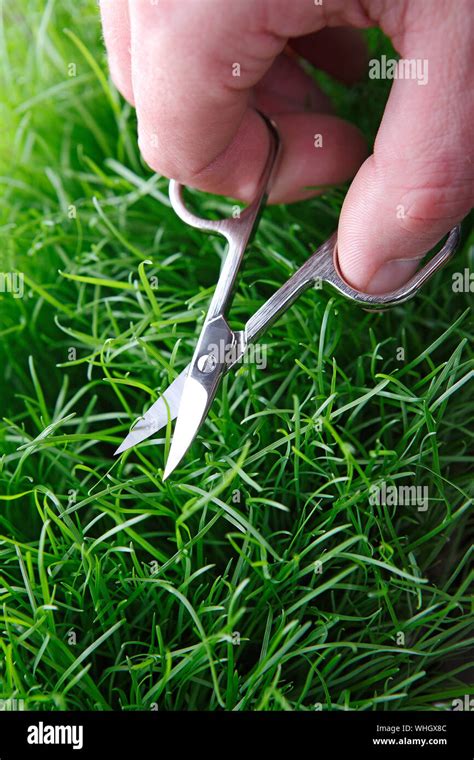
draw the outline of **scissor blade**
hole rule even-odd
[[[214,370],[211,377],[207,375],[204,383],[199,379],[197,370],[191,371],[185,382],[174,433],[163,477],[163,481],[173,472],[187,452],[208,412],[216,393],[220,380],[226,369],[225,365],[218,365]]]
[[[155,433],[165,426],[170,418],[172,420],[177,417],[180,406],[180,403],[186,379],[190,366],[189,364],[175,379],[157,401],[152,405],[129,433],[113,455],[118,455],[141,442]]]

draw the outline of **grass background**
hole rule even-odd
[[[0,0],[0,76],[2,89],[0,147],[0,214],[2,270],[24,272],[25,297],[0,292],[0,375],[2,407],[0,478],[0,698],[24,699],[27,709],[104,709],[361,710],[452,709],[452,700],[473,692],[469,670],[472,647],[471,493],[472,483],[472,363],[470,294],[453,294],[450,275],[469,266],[470,237],[448,270],[439,273],[416,300],[385,314],[368,314],[317,290],[305,294],[265,337],[269,368],[246,367],[226,377],[208,421],[176,475],[163,485],[161,475],[171,431],[116,461],[112,454],[133,421],[189,361],[224,254],[223,242],[182,225],[168,205],[166,180],[150,174],[137,153],[134,114],[109,85],[95,2]],[[335,228],[345,189],[340,188],[317,200],[266,210],[236,293],[232,324],[238,327]],[[320,76],[341,114],[354,120],[372,141],[387,97],[389,82],[363,83],[349,91]],[[369,486],[381,482],[429,487],[429,509],[370,505]],[[196,195],[195,203],[202,214],[229,214],[231,201]],[[368,33],[372,54],[391,53],[388,43],[376,32]]]

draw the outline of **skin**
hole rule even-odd
[[[322,5],[306,0],[101,0],[102,23],[112,79],[123,96],[137,108],[139,149],[148,165],[159,173],[204,191],[228,195],[247,202],[251,199],[268,150],[268,133],[256,107],[274,118],[283,142],[282,162],[269,200],[274,203],[289,202],[311,196],[307,186],[335,184],[354,177],[342,209],[338,230],[338,258],[343,275],[353,287],[377,294],[401,286],[417,268],[417,261],[471,210],[474,196],[474,156],[472,126],[474,119],[474,90],[472,86],[474,21],[471,0],[323,0]],[[359,29],[379,26],[391,39],[401,58],[428,60],[428,82],[422,86],[414,79],[394,79],[372,155],[368,156],[364,139],[353,125],[333,115],[330,103],[300,66],[301,57],[349,85],[368,72],[367,54]],[[315,148],[314,134],[322,135],[323,147]],[[241,75],[232,76],[238,62]]]

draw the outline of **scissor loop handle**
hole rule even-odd
[[[187,223],[194,227],[223,235],[229,243],[227,252],[223,262],[219,278],[206,318],[205,325],[217,317],[225,317],[230,302],[235,281],[248,243],[256,227],[260,211],[263,206],[277,167],[280,143],[277,130],[274,124],[261,114],[267,125],[269,132],[269,149],[264,168],[258,182],[256,196],[250,205],[237,217],[215,220],[202,219],[187,208],[183,196],[183,185],[171,180],[169,190],[171,203],[177,215]]]
[[[455,252],[460,239],[461,226],[457,225],[449,234],[442,248],[403,286],[393,291],[383,294],[371,294],[358,291],[350,286],[344,279],[340,271],[337,256],[337,234],[335,233],[318,248],[310,257],[250,318],[245,327],[245,345],[255,342],[294,302],[304,291],[317,283],[327,283],[346,298],[369,309],[387,308],[406,301],[415,295],[423,284],[441,267],[448,261]]]
[[[459,244],[461,233],[461,225],[458,224],[450,231],[442,248],[435,254],[402,286],[394,290],[381,294],[371,294],[359,291],[351,287],[344,279],[340,271],[337,253],[337,240],[334,241],[334,248],[331,260],[332,266],[322,278],[346,298],[361,304],[368,308],[385,308],[405,302],[414,296],[428,279],[447,262],[454,254]]]
[[[188,208],[184,199],[184,190],[186,189],[184,185],[174,180],[170,180],[169,187],[169,195],[172,207],[177,215],[188,225],[201,230],[223,235],[229,241],[239,238],[247,231],[250,233],[263,200],[261,191],[258,195],[245,209],[241,211],[238,217],[231,217],[215,220],[204,218],[197,215]]]
[[[238,216],[216,220],[212,220],[200,217],[188,208],[184,199],[184,192],[185,186],[175,180],[170,180],[169,187],[169,195],[172,207],[177,215],[187,224],[198,229],[223,235],[228,241],[238,247],[245,241],[245,246],[251,235],[261,208],[265,202],[273,179],[279,153],[280,143],[278,134],[275,124],[263,114],[260,113],[269,131],[270,144],[265,165],[258,181],[255,196],[252,202],[241,211]]]

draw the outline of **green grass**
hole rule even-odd
[[[0,221],[3,270],[24,272],[25,296],[0,293],[0,351],[2,411],[0,478],[0,698],[23,698],[27,709],[115,709],[344,710],[452,709],[452,700],[472,692],[468,670],[472,635],[471,504],[472,490],[472,295],[452,293],[451,274],[469,266],[469,238],[448,269],[438,274],[416,300],[385,314],[369,314],[316,289],[305,294],[265,337],[268,368],[245,367],[227,376],[195,444],[173,478],[163,484],[161,477],[171,432],[115,461],[112,453],[136,418],[190,360],[224,253],[223,242],[184,226],[169,208],[166,179],[151,175],[138,156],[133,112],[109,86],[94,2],[29,2],[25,12],[12,0],[1,1],[0,74],[5,99],[2,105]],[[231,323],[239,327],[336,227],[343,188],[296,206],[266,209],[236,294]],[[325,79],[341,113],[357,122],[373,139],[390,83],[364,83],[349,92]],[[429,509],[371,505],[369,487],[381,482],[429,487]],[[202,214],[227,214],[232,202],[195,194],[196,206]],[[380,35],[370,33],[371,47],[377,53],[390,50]],[[70,63],[77,65],[76,77],[67,76]]]

